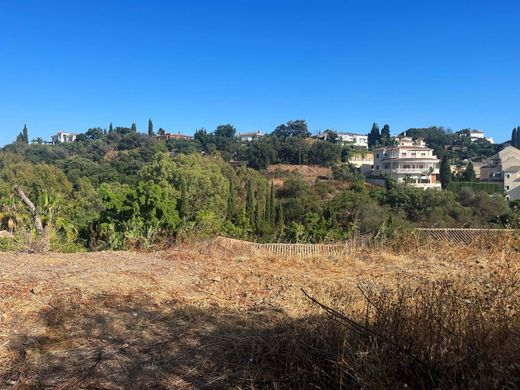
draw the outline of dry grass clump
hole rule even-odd
[[[36,330],[10,332],[6,355],[0,347],[0,388],[186,389],[197,388],[235,389],[350,388],[520,388],[520,251],[515,241],[464,247],[431,243],[400,251],[395,248],[362,246],[354,248],[345,256],[287,257],[256,253],[248,248],[241,252],[239,242],[218,242],[178,248],[142,264],[142,273],[127,259],[129,268],[116,269],[108,279],[89,259],[89,266],[98,287],[106,277],[106,287],[94,292],[78,282],[76,275],[70,277],[68,291],[56,289],[26,324]],[[145,276],[145,267],[156,267],[151,279],[143,287],[121,291],[111,285],[121,275],[129,282]],[[302,287],[315,301],[302,294]],[[170,284],[176,277],[180,283]]]
[[[347,317],[337,312],[329,312],[337,322],[334,326],[339,335],[338,355],[336,362],[340,382],[362,387],[380,388],[410,386],[414,388],[512,388],[520,386],[520,325],[519,282],[518,273],[506,268],[505,273],[497,272],[474,281],[454,280],[424,281],[415,286],[401,285],[392,290],[382,285],[369,285],[360,288],[366,303],[365,310],[354,313]]]

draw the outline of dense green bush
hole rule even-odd
[[[464,188],[471,188],[472,190],[485,192],[489,194],[502,193],[503,191],[501,186],[497,183],[475,182],[450,182],[447,187],[448,190],[456,193],[460,192]]]

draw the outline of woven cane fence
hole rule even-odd
[[[520,235],[520,230],[508,229],[482,229],[460,228],[423,228],[417,230],[426,237],[433,240],[442,240],[463,245],[467,245],[477,241],[493,241],[510,238],[515,235]]]
[[[301,244],[279,243],[271,243],[265,244],[251,243],[254,249],[271,253],[290,256],[297,255],[310,256],[328,254],[341,254],[347,251],[348,247],[344,243],[332,244]]]
[[[217,238],[212,244],[231,253],[237,253],[251,250],[287,256],[311,256],[334,255],[343,255],[351,253],[356,249],[375,242],[368,236],[356,236],[353,238],[344,242],[324,244],[272,243],[258,243],[222,237]],[[490,242],[494,243],[506,240],[516,235],[520,238],[520,230],[508,229],[482,229],[460,228],[422,228],[416,230],[419,234],[428,239],[435,241],[444,241],[459,245],[468,245],[478,242],[485,243]]]

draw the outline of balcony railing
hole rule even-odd
[[[437,168],[431,168],[433,169],[427,168],[394,168],[392,171],[398,174],[418,174],[425,175],[434,174],[438,174],[439,172]]]

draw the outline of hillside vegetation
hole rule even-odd
[[[514,228],[520,226],[520,211],[517,203],[510,203],[500,194],[488,194],[470,186],[458,188],[457,192],[445,191],[426,191],[398,186],[389,179],[385,188],[368,186],[356,168],[344,162],[351,149],[334,142],[310,139],[305,121],[294,121],[280,126],[271,135],[249,142],[241,142],[231,125],[220,126],[213,132],[197,131],[193,140],[160,141],[149,135],[139,133],[136,128],[90,129],[79,136],[76,142],[51,146],[38,143],[28,144],[26,136],[0,151],[0,230],[5,230],[0,239],[0,250],[38,250],[49,246],[52,251],[71,252],[89,250],[119,250],[160,248],[176,242],[205,239],[217,235],[264,242],[327,242],[342,241],[358,233],[381,237],[394,237],[416,226]],[[34,210],[21,200],[15,186],[19,187],[34,206]],[[35,211],[40,215],[42,230],[35,229]],[[231,160],[246,160],[248,167]]]

